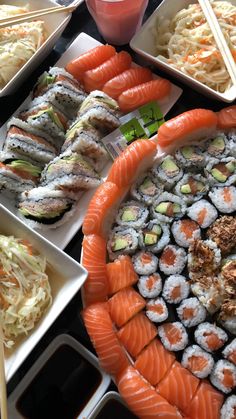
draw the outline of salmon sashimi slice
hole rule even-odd
[[[124,187],[131,185],[141,172],[145,170],[152,165],[154,156],[155,156],[157,150],[157,146],[155,142],[151,140],[146,140],[138,140],[134,142],[124,150],[120,156],[115,160],[112,166],[108,175],[107,181],[115,183],[119,188]]]
[[[123,92],[118,98],[118,103],[121,111],[126,113],[131,111],[149,102],[154,101],[160,100],[164,98],[170,94],[171,86],[170,80],[162,79],[158,79],[156,80],[152,80],[148,82],[140,84]]]
[[[110,182],[105,182],[99,186],[93,196],[89,204],[85,217],[83,224],[83,232],[85,235],[94,234],[100,235],[102,237],[106,238],[110,229],[114,217],[114,213],[116,209],[119,205],[123,198],[125,194],[125,190],[117,187],[114,183]]]
[[[107,303],[99,303],[91,305],[84,310],[82,314],[85,325],[88,333],[99,358],[101,367],[107,372],[115,376],[124,370],[129,364],[127,356],[124,349],[121,345],[113,328],[113,324],[108,311]]]
[[[94,90],[102,90],[102,89],[106,82],[123,72],[131,67],[132,59],[129,53],[125,51],[121,51],[102,64],[95,68],[86,72],[83,78],[85,89],[86,91],[90,92]]]
[[[183,113],[171,119],[160,126],[157,137],[158,143],[162,148],[166,148],[171,146],[173,149],[180,146],[182,144],[186,144],[187,141],[195,140],[195,141],[204,137],[207,135],[211,135],[215,132],[217,123],[217,118],[216,113],[210,110],[202,109],[195,109]]]
[[[82,263],[85,268],[88,272],[88,276],[85,283],[83,289],[84,295],[84,302],[86,306],[92,303],[100,301],[104,301],[107,299],[108,291],[108,284],[106,264],[106,241],[102,238],[97,235],[89,235],[84,237],[83,244],[82,243],[83,250]]]
[[[140,354],[137,359],[134,365],[135,367],[141,374],[145,379],[153,385],[157,385],[165,375],[171,367],[175,360],[175,356],[170,352],[166,350],[162,344],[158,339],[154,339]]]
[[[113,321],[118,327],[122,326],[136,314],[144,308],[146,304],[146,302],[140,294],[135,291],[132,287],[128,287],[118,292],[111,298],[110,298],[108,302],[110,314]]]
[[[65,69],[77,79],[81,79],[86,71],[91,70],[102,64],[116,54],[116,51],[114,47],[110,45],[100,45],[79,56],[79,57],[71,61],[66,65]]]
[[[223,403],[224,398],[222,394],[218,391],[206,381],[201,381],[200,385],[198,389],[187,410],[189,419],[220,419],[220,410]]]
[[[108,287],[108,294],[111,295],[122,289],[135,284],[138,280],[138,276],[134,269],[132,261],[130,257],[122,255],[117,259],[113,262],[107,264]]]
[[[236,127],[236,105],[233,105],[223,109],[217,113],[218,121],[218,123],[217,124],[219,129],[230,129]]]
[[[152,72],[146,68],[138,67],[136,68],[131,68],[127,70],[115,77],[108,81],[103,87],[103,91],[111,97],[117,99],[124,91],[143,83],[147,82],[152,80]]]
[[[175,407],[170,405],[166,400],[156,393],[154,389],[139,373],[136,369],[131,366],[129,366],[120,374],[117,383],[119,392],[131,410],[141,419],[156,419],[160,418],[167,419],[181,418],[181,415]]]
[[[201,381],[197,378],[186,369],[176,360],[167,374],[159,384],[157,388],[158,393],[163,397],[167,399],[170,403],[176,406],[184,413],[186,413],[190,403],[194,396],[196,392],[200,382]]]
[[[151,341],[157,334],[157,330],[153,323],[146,317],[144,313],[139,313],[134,317],[124,326],[117,332],[118,337],[132,357],[136,357],[146,345],[148,345]]]

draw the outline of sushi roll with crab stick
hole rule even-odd
[[[193,345],[186,348],[183,354],[182,360],[181,362],[183,367],[187,368],[189,371],[197,377],[203,379],[201,378],[206,378],[211,372],[213,368],[214,364],[214,360],[212,356],[212,355],[205,351],[197,345]]]
[[[223,213],[224,214],[228,214],[233,213],[236,209],[236,187],[234,186],[227,186],[223,187],[213,187],[209,193],[209,197],[219,212]]]
[[[235,419],[236,405],[236,395],[231,395],[233,396],[229,396],[224,403],[221,409],[221,414],[220,419]]]
[[[206,195],[209,189],[208,183],[206,178],[199,174],[193,174],[189,173],[191,174],[185,174],[181,180],[176,184],[175,189],[175,193],[187,204],[191,204],[196,201],[200,199],[205,195]]]
[[[138,247],[138,233],[134,228],[129,228],[115,227],[111,232],[108,239],[107,248],[110,260],[115,260],[118,256],[123,255],[130,255],[134,254]]]
[[[200,228],[196,222],[192,220],[188,219],[180,219],[182,220],[178,220],[174,221],[171,227],[171,231],[175,240],[176,244],[183,247],[189,247],[191,243],[194,239],[198,239],[201,238],[201,232]]]
[[[150,275],[148,275],[140,276],[137,285],[139,292],[143,297],[148,298],[154,298],[158,296],[161,292],[162,288],[162,279],[159,273],[158,274],[157,272]]]
[[[188,297],[190,289],[189,283],[183,275],[170,275],[170,276],[166,278],[163,288],[162,296],[168,303],[173,304],[177,304],[181,302],[183,300]]]
[[[226,346],[222,352],[223,356],[229,361],[236,365],[236,337],[231,343]]]
[[[207,177],[210,184],[216,186],[230,186],[231,184],[235,184],[236,180],[236,159],[233,157],[227,157],[221,160],[217,159],[211,159],[207,165],[205,169],[205,173]]]
[[[168,244],[170,240],[170,236],[169,227],[167,224],[161,223],[157,220],[151,220],[143,226],[142,230],[139,230],[139,245],[141,249],[145,249],[149,250],[154,253],[158,253],[162,251],[164,247]]]
[[[116,217],[116,223],[121,226],[124,227],[131,227],[137,229],[142,228],[147,220],[148,216],[149,216],[149,212],[145,205],[136,201],[126,201],[125,203],[121,204]]]
[[[185,327],[191,327],[196,326],[201,323],[206,319],[207,312],[203,305],[200,302],[196,297],[190,297],[192,298],[185,299],[183,300],[176,310],[179,318],[182,323],[183,323]]]
[[[153,176],[151,172],[147,172],[139,178],[138,179],[132,186],[130,192],[132,197],[137,200],[146,204],[147,205],[151,205],[154,201],[163,191],[163,187],[158,181],[154,175]]]
[[[151,207],[151,213],[153,217],[157,219],[161,222],[167,223],[171,223],[174,219],[178,219],[182,217],[185,213],[186,211],[186,207],[182,199],[179,197],[171,193],[167,192],[163,192],[153,203]]]
[[[159,260],[159,267],[162,272],[166,275],[180,274],[183,270],[186,264],[187,258],[185,250],[183,248],[173,245],[168,244],[165,248],[162,253]]]
[[[132,257],[132,260],[135,272],[139,275],[150,275],[156,272],[158,264],[158,258],[152,253],[148,251],[143,251],[141,250]]]
[[[160,183],[164,184],[166,190],[170,190],[182,177],[183,176],[183,172],[182,168],[178,166],[178,161],[177,163],[173,156],[167,155],[161,162],[153,167],[152,172],[155,177],[160,181]]]
[[[30,189],[34,188],[39,182],[41,172],[41,168],[27,161],[16,158],[10,158],[6,155],[1,155],[0,168],[0,190],[5,189],[17,194]]]
[[[212,372],[210,376],[210,380],[213,385],[224,393],[228,394],[229,393],[235,389],[236,385],[236,366],[234,365],[230,362],[222,359],[217,361]]]
[[[210,352],[214,352],[221,348],[227,341],[228,337],[225,331],[217,326],[208,322],[203,322],[205,323],[199,324],[194,333],[194,336],[197,344],[207,351]]]
[[[208,227],[215,221],[218,216],[218,213],[215,207],[205,199],[200,199],[200,200],[194,203],[189,207],[187,209],[187,214],[189,218],[198,223],[199,226],[204,229]]]
[[[191,171],[195,171],[195,172],[199,170],[199,168],[203,168],[206,160],[202,149],[200,147],[193,145],[185,145],[176,151],[174,155],[178,165],[184,169],[186,169],[186,168]]]

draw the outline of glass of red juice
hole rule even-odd
[[[132,38],[136,32],[141,26],[144,13],[148,4],[148,0],[85,0],[89,11],[95,21],[100,33],[107,42],[116,45],[123,45],[128,43]]]

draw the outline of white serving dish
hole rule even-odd
[[[11,350],[6,349],[5,354],[6,361],[5,364],[7,382],[12,377],[21,364],[40,340],[69,302],[79,290],[87,278],[87,272],[80,264],[47,240],[31,229],[0,204],[0,234],[10,235],[29,240],[35,249],[46,256],[49,268],[50,282],[52,291],[53,301],[50,307],[33,329],[27,336],[21,336]]]
[[[119,394],[120,393],[118,393],[114,391],[110,391],[105,394],[93,410],[87,419],[96,419],[97,415],[101,412],[102,408],[106,405],[106,403],[112,400],[115,400],[127,407],[125,403]]]
[[[86,213],[88,205],[94,193],[94,190],[90,190],[83,194],[79,201],[79,203],[75,212],[71,218],[63,225],[55,229],[51,229],[43,231],[39,230],[42,235],[61,249],[64,249],[82,225],[85,213]],[[68,49],[61,57],[55,65],[61,67],[65,66],[69,61],[77,57],[91,49],[102,44],[85,33],[80,33],[78,36]],[[172,84],[171,93],[167,100],[165,99],[160,105],[163,115],[166,115],[167,113],[178,99],[182,93],[182,89]],[[15,214],[17,214],[17,212],[13,202],[5,196],[4,197],[0,190],[0,203],[2,204]],[[0,129],[0,151],[7,132],[7,121]],[[18,115],[19,111],[26,108],[30,101],[30,95],[13,114]],[[109,162],[101,174],[102,178],[105,179],[112,162]],[[124,116],[121,120],[123,119],[123,122],[126,122],[128,116]]]
[[[19,419],[23,417],[17,409],[17,402],[21,396],[42,368],[56,351],[59,348],[63,345],[69,346],[79,353],[84,358],[98,370],[101,376],[101,380],[99,385],[80,413],[75,419],[82,419],[87,418],[104,394],[108,387],[111,381],[110,376],[101,370],[100,371],[98,360],[95,355],[94,355],[77,341],[69,335],[65,334],[61,335],[57,336],[40,356],[8,398],[8,402],[9,418]]]
[[[163,0],[162,2],[132,39],[130,43],[131,48],[138,53],[150,61],[155,65],[164,71],[180,80],[188,85],[192,88],[212,98],[230,103],[236,99],[236,90],[233,86],[224,93],[220,93],[210,88],[202,83],[174,68],[170,65],[163,62],[155,57],[156,53],[155,41],[154,39],[153,30],[156,24],[157,18],[164,17],[168,19],[173,17],[177,12],[193,3],[197,3],[197,0],[180,0],[176,1],[170,0]],[[236,5],[236,0],[231,0],[232,4]]]
[[[71,17],[71,14],[65,13],[57,13],[50,15],[46,15],[41,18],[44,22],[46,31],[48,35],[47,39],[44,43],[33,55],[28,61],[15,75],[5,86],[4,88],[0,90],[0,97],[6,96],[12,93],[43,60],[50,52],[61,35],[63,31],[67,25]],[[52,7],[58,6],[57,2],[53,0],[42,0],[38,1],[28,0],[18,0],[14,1],[8,0],[4,0],[4,4],[22,5],[29,4],[30,11],[35,10]]]

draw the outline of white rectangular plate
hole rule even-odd
[[[77,209],[72,217],[64,224],[56,229],[52,229],[45,231],[38,230],[43,236],[63,250],[81,226],[90,200],[94,193],[94,189],[83,194],[78,204]],[[55,65],[62,67],[66,65],[71,60],[79,56],[89,50],[101,44],[98,41],[84,33],[81,33],[75,40]],[[168,112],[181,95],[182,90],[176,86],[172,84],[171,92],[167,99],[163,100],[160,104],[161,109],[164,115]],[[17,212],[12,202],[4,196],[2,196],[0,191],[0,202],[12,212],[17,215]],[[31,100],[29,96],[22,104],[15,113],[16,116],[21,109],[25,109]],[[7,128],[7,122],[0,128],[0,138],[5,139]],[[112,162],[110,162],[105,168],[102,173],[102,178],[105,179],[107,175],[109,167],[111,166]],[[127,119],[127,115],[123,118]],[[0,141],[0,149],[1,147],[1,139]]]
[[[51,306],[43,316],[34,329],[30,332],[28,336],[24,336],[19,338],[11,350],[6,350],[5,353],[6,360],[5,364],[7,381],[9,380],[39,341],[73,297],[78,291],[86,280],[87,274],[86,270],[78,263],[66,254],[36,232],[29,228],[21,221],[7,210],[0,204],[0,234],[11,235],[20,238],[29,240],[37,251],[46,256],[48,264],[50,268],[48,272],[52,293],[53,301]]]

